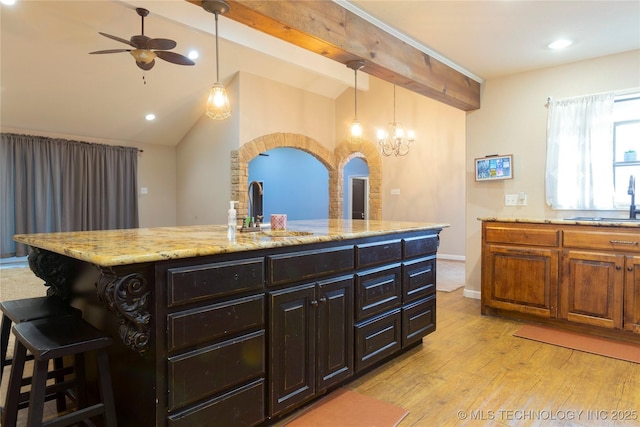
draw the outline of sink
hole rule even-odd
[[[264,230],[257,233],[258,235],[270,237],[295,237],[313,235],[313,232],[307,231],[283,230]]]
[[[597,216],[591,217],[583,217],[579,216],[575,217],[566,218],[566,220],[582,221],[589,221],[612,222],[636,222],[640,221],[640,218],[636,219],[630,218],[621,218],[601,217]]]

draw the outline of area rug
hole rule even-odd
[[[341,388],[329,394],[286,425],[288,427],[395,427],[408,415],[409,411],[389,403],[360,394],[347,389]]]
[[[525,325],[513,334],[514,336],[533,340],[572,349],[640,364],[640,344],[629,343],[593,336],[534,325]]]

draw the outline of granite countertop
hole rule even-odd
[[[577,217],[569,219],[546,219],[524,218],[508,218],[486,217],[479,217],[478,220],[485,222],[507,222],[522,223],[547,224],[570,225],[587,225],[599,227],[613,227],[640,228],[640,219],[635,220],[626,218],[613,218],[591,217]]]
[[[339,220],[319,220],[289,221],[287,230],[293,233],[284,233],[267,229],[263,232],[237,233],[235,240],[228,240],[226,225],[208,225],[74,232],[68,232],[14,235],[14,240],[24,244],[57,253],[105,267],[201,256],[285,246],[331,241],[403,232],[446,228],[450,224],[385,221]]]

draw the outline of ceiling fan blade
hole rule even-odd
[[[99,34],[116,41],[127,44],[128,45],[133,46],[130,42],[129,40],[126,40],[122,38],[105,33],[101,32],[99,32]]]
[[[168,39],[158,38],[148,40],[147,49],[160,50],[169,50],[174,48],[178,45],[175,41]]]
[[[136,61],[137,66],[142,69],[146,71],[152,69],[155,63],[155,60],[150,61],[152,62],[147,63]]]
[[[108,54],[112,53],[129,52],[132,50],[130,49],[111,49],[107,50],[101,50],[99,51],[89,52],[89,54]]]
[[[157,56],[162,59],[169,62],[180,65],[195,65],[195,62],[187,57],[180,54],[174,52],[162,51],[153,51]]]
[[[144,35],[136,35],[131,37],[131,39],[130,44],[138,49],[150,50],[149,44],[150,38]]]

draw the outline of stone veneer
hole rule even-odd
[[[328,218],[342,218],[344,209],[344,167],[352,159],[356,157],[363,158],[369,167],[369,219],[376,220],[382,219],[381,187],[382,182],[381,159],[375,145],[368,141],[355,145],[346,141],[339,144],[332,152],[315,140],[301,134],[285,133],[274,133],[259,137],[246,143],[238,150],[231,152],[231,200],[238,200],[238,217],[246,217],[248,213],[248,165],[250,161],[261,153],[274,148],[287,147],[299,149],[312,155],[326,167],[329,173],[329,207]]]

